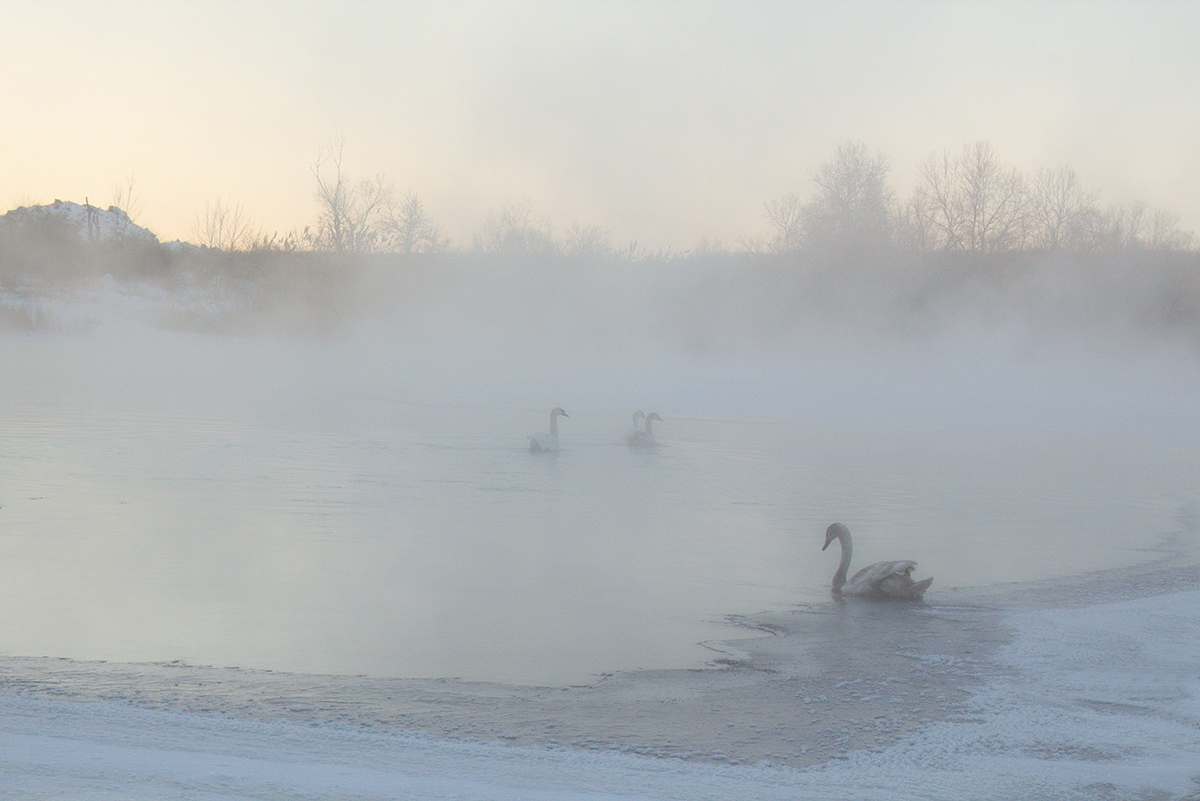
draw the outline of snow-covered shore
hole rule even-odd
[[[392,727],[322,721],[273,720],[139,706],[124,700],[78,702],[22,687],[12,660],[4,660],[6,693],[0,697],[0,797],[144,798],[169,796],[226,798],[327,797],[454,799],[657,799],[804,798],[1074,798],[1191,797],[1200,787],[1200,639],[1200,591],[1190,591],[1073,609],[1041,608],[1004,612],[998,623],[1012,638],[974,666],[966,700],[944,720],[924,722],[888,746],[848,750],[833,759],[800,768],[761,763],[735,765],[568,747],[508,745],[465,738],[440,738]],[[955,661],[953,654],[929,655],[926,668]],[[97,695],[121,698],[111,682]],[[796,706],[823,700],[795,698]]]

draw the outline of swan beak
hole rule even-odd
[[[821,550],[823,551],[827,549],[829,545],[832,540],[828,538],[827,538]]]

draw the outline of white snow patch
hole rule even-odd
[[[107,274],[101,277],[80,280],[69,289],[50,294],[32,288],[0,289],[0,307],[24,311],[50,328],[71,331],[85,330],[96,325],[123,323],[157,325],[171,314],[188,313],[203,317],[218,317],[255,304],[256,296],[249,282],[227,279],[220,276],[204,279],[188,275],[170,290],[144,281],[120,281]]]
[[[881,753],[856,753],[840,765],[822,767],[819,776],[880,798],[901,797],[882,782],[889,780],[923,798],[1038,798],[1093,797],[1100,786],[1121,798],[1157,791],[1179,797],[1200,790],[1200,637],[1200,592],[1185,593],[1072,610],[1052,609],[1010,613],[1005,622],[1014,628],[1015,638],[1000,654],[1001,665],[1013,671],[974,693],[968,719],[939,723]]]

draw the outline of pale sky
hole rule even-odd
[[[596,223],[612,230],[615,243],[687,249],[703,236],[731,241],[762,229],[763,202],[790,191],[811,192],[809,173],[847,139],[861,140],[890,158],[893,186],[907,195],[919,161],[934,151],[988,139],[1002,158],[1027,172],[1068,163],[1105,203],[1138,199],[1180,213],[1185,228],[1200,228],[1200,2],[784,3],[583,2],[507,3],[236,2],[0,2],[0,206],[59,199],[109,204],[112,184],[134,174],[144,209],[139,220],[165,240],[189,237],[197,213],[217,197],[240,203],[268,230],[286,230],[310,222],[315,213],[310,166],[320,144],[340,134],[351,174],[385,174],[402,190],[415,190],[457,244],[464,245],[492,208],[526,198],[558,224]]]

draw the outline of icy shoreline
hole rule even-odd
[[[775,637],[747,641],[748,660],[716,670],[617,674],[591,687],[558,689],[295,675],[221,669],[0,658],[0,795],[138,798],[173,792],[233,798],[354,794],[367,798],[795,798],[843,798],[848,790],[874,798],[1132,797],[1151,792],[1188,798],[1200,780],[1194,756],[1200,749],[1199,596],[1192,567],[1160,573],[1161,595],[1086,606],[994,610],[973,606],[906,609],[861,604],[779,613],[746,625],[778,627]],[[879,647],[838,647],[830,634],[869,636],[890,632]]]

